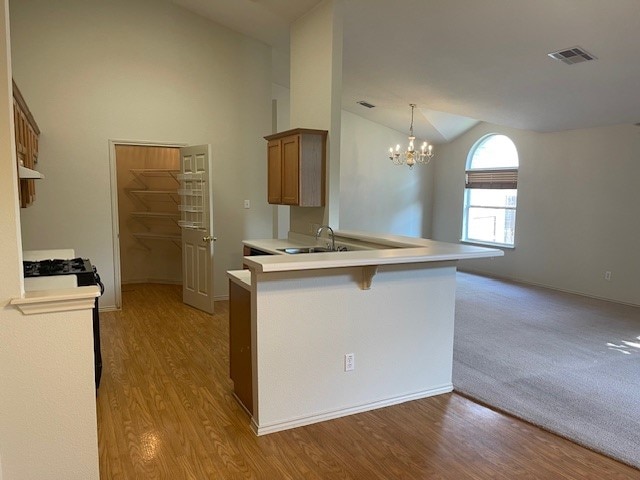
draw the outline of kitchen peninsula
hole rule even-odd
[[[230,282],[246,290],[250,305],[247,326],[250,343],[245,352],[250,358],[249,401],[244,403],[252,418],[252,427],[258,435],[265,434],[451,391],[455,297],[457,261],[463,259],[502,256],[502,250],[439,242],[415,238],[336,231],[336,245],[347,250],[322,253],[285,254],[284,248],[314,245],[314,239],[268,240],[244,241],[246,250],[267,255],[245,256],[244,262],[251,272],[229,271]],[[232,343],[234,327],[234,296],[231,300]],[[234,356],[231,352],[232,378],[234,373]]]

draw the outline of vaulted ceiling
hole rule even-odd
[[[445,0],[344,0],[343,109],[403,132],[407,131],[410,118],[409,103],[416,103],[416,135],[438,143],[449,141],[479,121],[544,132],[640,122],[640,3],[636,0]],[[178,4],[228,27],[267,43],[280,51],[287,52],[289,24],[317,5],[318,0],[173,0]],[[548,57],[548,53],[580,45],[598,59],[568,66]],[[357,104],[359,99],[377,106],[369,110]]]

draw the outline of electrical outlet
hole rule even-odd
[[[355,354],[353,353],[347,353],[349,354],[345,354],[344,361],[344,368],[345,372],[354,370],[355,366]]]
[[[606,271],[604,275],[604,279],[607,281],[610,281],[612,276],[612,272],[610,271]]]
[[[246,199],[245,201],[244,199],[244,207],[245,209],[249,209],[250,207],[250,200]]]

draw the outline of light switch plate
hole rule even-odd
[[[349,354],[345,354],[344,363],[344,370],[345,372],[354,370],[355,368],[355,354],[353,353],[347,353]]]

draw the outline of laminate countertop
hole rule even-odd
[[[346,246],[349,251],[341,251],[303,254],[287,254],[280,250],[291,247],[314,246],[319,245],[312,236],[306,242],[303,238],[285,239],[260,239],[243,241],[244,245],[269,253],[271,255],[245,256],[244,263],[250,268],[260,273],[365,266],[453,261],[466,259],[504,256],[504,252],[500,249],[450,243],[418,238],[384,234],[376,234],[347,231],[335,231],[336,245]],[[321,241],[326,242],[326,236]]]

